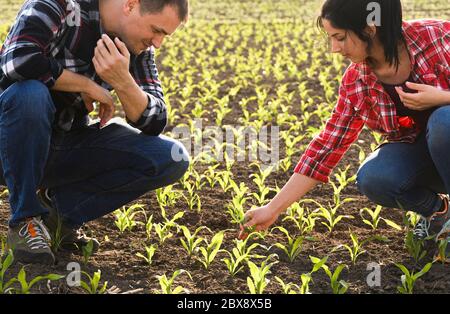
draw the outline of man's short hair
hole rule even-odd
[[[189,5],[188,0],[140,0],[141,14],[152,13],[159,13],[168,5],[172,6],[177,8],[180,21],[186,22],[188,18],[189,12]]]

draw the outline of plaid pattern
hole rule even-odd
[[[50,88],[54,85],[64,69],[83,75],[93,80],[106,89],[112,90],[111,86],[105,82],[96,74],[92,61],[96,44],[103,32],[101,28],[99,11],[98,0],[28,0],[23,5],[0,51],[0,94],[15,82],[32,79],[40,81]],[[130,62],[130,71],[136,82],[148,96],[149,101],[146,109],[139,120],[135,124],[128,120],[131,125],[150,135],[157,135],[162,132],[167,122],[166,108],[154,58],[154,51],[153,47],[138,56],[132,56]],[[75,125],[79,123],[87,123],[87,111],[79,93],[72,93],[51,91],[52,96],[57,110],[55,123],[61,130],[68,131]]]
[[[328,182],[330,173],[341,159],[352,143],[356,141],[363,127],[367,127],[382,134],[386,142],[402,142],[413,143],[421,131],[417,128],[405,128],[400,126],[396,112],[395,105],[378,80],[366,63],[352,64],[346,70],[341,83],[337,104],[321,133],[312,140],[293,171],[323,182]],[[403,33],[406,41],[413,66],[411,74],[414,82],[435,86],[445,90],[450,90],[450,22],[438,20],[416,20],[403,23]]]

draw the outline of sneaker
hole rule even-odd
[[[83,246],[86,246],[91,240],[93,244],[92,253],[98,251],[100,244],[98,240],[85,235],[81,228],[77,229],[72,228],[65,225],[55,206],[53,206],[48,189],[40,189],[37,193],[38,198],[42,205],[49,210],[49,214],[43,220],[48,227],[53,239],[54,239],[53,244],[54,248],[60,248],[67,251],[81,251]]]
[[[439,194],[442,200],[444,205],[442,210],[433,214],[430,218],[421,217],[415,228],[413,232],[416,239],[433,239],[437,241],[443,239],[447,238],[450,232],[450,221],[449,200],[449,196],[445,195]]]
[[[7,244],[8,249],[12,249],[13,251],[14,260],[24,263],[34,263],[50,265],[55,264],[55,257],[50,248],[50,241],[51,239],[46,227],[40,217],[34,217],[26,220],[14,227],[8,227]]]

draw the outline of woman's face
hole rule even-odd
[[[338,53],[355,63],[360,63],[364,61],[368,56],[367,51],[367,43],[363,41],[352,31],[341,29],[335,28],[332,26],[330,21],[326,19],[322,19],[322,24],[324,29],[327,34],[330,41],[332,53]]]

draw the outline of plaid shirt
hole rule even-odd
[[[0,94],[15,82],[32,79],[42,81],[49,89],[53,86],[64,69],[86,76],[108,90],[112,90],[111,86],[102,80],[96,73],[92,61],[96,44],[103,32],[101,27],[98,0],[28,0],[23,5],[0,51]],[[167,122],[166,107],[164,102],[163,93],[154,59],[154,47],[136,56],[130,56],[130,72],[137,83],[148,96],[148,105],[139,120],[135,124],[128,120],[131,125],[150,135],[157,135],[162,132]],[[79,124],[86,124],[88,120],[87,111],[79,93],[73,93],[50,91],[57,110],[55,124],[60,129],[67,131]]]
[[[396,112],[395,105],[367,64],[363,62],[358,64],[352,63],[347,69],[341,82],[337,104],[321,133],[312,140],[293,171],[326,183],[329,179],[329,175],[348,149],[357,139],[364,125],[382,134],[386,142],[402,142],[413,143],[421,131],[417,128],[406,128],[400,126]],[[403,23],[403,32],[409,52],[412,65],[412,77],[414,82],[435,86],[445,90],[450,90],[450,22],[435,20],[417,20]]]

